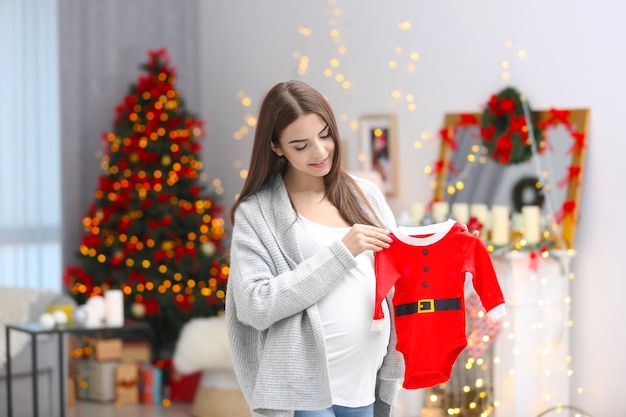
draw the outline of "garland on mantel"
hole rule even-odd
[[[488,247],[492,260],[506,260],[513,253],[518,253],[523,252],[528,254],[528,269],[536,273],[539,268],[541,260],[551,259],[559,264],[561,273],[562,274],[566,274],[566,266],[562,260],[562,256],[556,255],[554,251],[553,242],[543,242],[533,245],[521,244],[519,239],[517,242],[510,244],[494,247],[490,245]]]
[[[491,159],[503,165],[516,164],[526,161],[533,155],[533,147],[540,153],[543,149],[543,136],[540,128],[536,125],[533,113],[529,110],[530,121],[533,131],[532,140],[529,133],[522,102],[521,94],[514,87],[507,87],[497,94],[492,95],[482,114],[481,121],[481,132],[483,144],[486,148]],[[535,146],[531,143],[534,138]]]

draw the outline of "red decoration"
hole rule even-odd
[[[572,179],[579,177],[582,171],[580,166],[571,166],[569,167],[568,168],[568,172],[565,177],[561,179],[558,183],[558,186],[561,188],[568,184]]]
[[[541,258],[541,255],[537,252],[533,250],[531,250],[529,256],[530,263],[529,264],[529,268],[530,270],[535,272],[537,271],[539,266],[539,262]]]
[[[442,143],[447,143],[452,151],[457,149],[457,144],[455,138],[459,128],[465,126],[470,126],[478,124],[478,120],[476,116],[472,114],[468,114],[462,113],[459,118],[459,121],[454,124],[451,129],[447,128],[440,129],[439,134]],[[431,174],[437,175],[443,168],[444,161],[440,159],[435,162],[435,166]],[[459,175],[460,173],[453,165],[450,160],[448,170],[455,175]]]
[[[460,119],[457,125],[474,125],[478,124],[478,119],[475,115],[471,114],[460,114]]]
[[[511,87],[507,87],[498,93],[491,96],[482,114],[480,122],[484,145],[491,159],[504,165],[521,163],[529,159],[533,154],[535,147],[537,151],[543,150],[542,142],[542,135],[540,129],[535,125],[533,113],[529,110],[529,125],[527,122],[521,95],[517,90]],[[529,129],[533,129],[533,136],[534,144],[528,140],[530,136]]]
[[[440,137],[442,141],[448,143],[451,150],[455,150],[457,149],[457,145],[453,135],[450,134],[451,129],[445,128],[440,130]]]
[[[567,155],[584,149],[586,137],[584,133],[575,131],[574,127],[569,120],[570,112],[567,110],[560,110],[552,108],[550,111],[550,116],[540,124],[544,134],[549,127],[564,124],[573,141],[572,147],[568,150]],[[566,216],[573,215],[576,208],[576,201],[566,201],[555,215],[555,220],[557,224],[561,224]],[[578,166],[569,166],[567,175],[557,183],[559,187],[563,187],[573,179],[580,177],[582,173],[582,167]]]
[[[502,164],[509,164],[511,161],[511,152],[513,149],[514,145],[510,137],[511,136],[503,136],[497,140],[496,148],[492,154],[492,159],[498,160]]]
[[[495,127],[493,126],[489,126],[486,128],[482,128],[481,126],[481,133],[484,140],[488,142],[492,142],[494,134],[495,134]]]
[[[170,394],[170,400],[176,402],[189,402],[193,401],[199,383],[202,376],[202,372],[197,372],[185,375],[177,372],[174,368],[170,374],[169,384]]]
[[[544,257],[547,252],[548,254],[548,249],[546,246],[542,246],[539,250],[540,251],[532,250],[530,251],[529,256],[529,269],[534,272],[538,272],[537,271],[539,267],[540,260]]]
[[[435,166],[432,172],[430,173],[435,175],[440,172],[443,169],[444,161],[440,159],[436,161]],[[451,161],[449,161],[449,166],[448,168],[450,172],[456,175],[459,175],[459,171],[455,168]]]
[[[549,112],[550,116],[545,120],[539,123],[539,125],[543,131],[548,127],[552,125],[563,124],[567,126],[571,130],[571,125],[569,121],[570,111],[568,110],[559,110],[552,107]]]
[[[578,150],[584,149],[585,145],[585,142],[586,138],[584,133],[578,132],[571,132],[571,135],[574,140],[574,143],[570,149],[568,150],[567,154],[571,154]]]
[[[555,215],[555,220],[557,224],[561,224],[565,217],[572,214],[573,213],[576,206],[576,205],[575,201],[568,201],[564,202],[561,208]]]
[[[481,223],[477,217],[473,216],[471,216],[467,225],[469,231],[472,232],[476,230],[481,231],[484,227],[483,223]]]

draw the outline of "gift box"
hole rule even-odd
[[[67,401],[67,405],[70,407],[74,406],[76,402],[76,383],[74,378],[70,377],[68,378]]]
[[[95,340],[94,351],[94,356],[96,360],[101,361],[106,361],[117,360],[121,359],[122,355],[123,347],[123,343],[122,339],[118,338],[111,338],[109,339],[99,339]]]
[[[122,387],[122,388],[118,387],[116,390],[116,395],[115,404],[119,406],[122,405],[137,404],[139,399],[138,390],[135,386],[135,388]]]
[[[182,374],[173,367],[173,362],[171,358],[158,359],[154,364],[163,372],[163,380],[165,381],[163,394],[165,398],[169,398],[171,401],[186,402],[191,402],[193,399],[203,373],[202,371],[188,374]]]
[[[151,347],[150,343],[138,342],[124,342],[123,345],[121,359],[122,361],[142,363],[146,362],[150,362],[151,358]]]
[[[139,392],[140,402],[146,404],[160,404],[162,400],[162,392],[163,374],[161,369],[157,366],[146,363],[139,365]]]
[[[127,362],[125,363],[117,363],[115,370],[115,401],[117,405],[133,404],[137,404],[139,400],[139,389],[138,385],[139,375],[139,366],[135,363]]]
[[[79,360],[76,364],[76,373],[75,377],[76,381],[76,394],[77,398],[84,400],[106,402],[111,402],[115,400],[115,371],[118,363],[114,361]]]
[[[170,373],[169,387],[170,401],[189,402],[193,401],[194,397],[202,375],[202,371],[189,374],[180,374],[173,368]]]

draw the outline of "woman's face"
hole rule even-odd
[[[330,172],[335,150],[335,144],[328,126],[318,114],[305,114],[298,118],[284,129],[279,139],[279,147],[272,145],[274,151],[278,156],[283,155],[288,160],[291,170],[296,170],[290,174],[302,174],[321,178]]]

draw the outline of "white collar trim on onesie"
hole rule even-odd
[[[447,235],[457,221],[449,219],[447,221],[424,226],[409,227],[407,226],[400,226],[391,232],[401,241],[409,245],[418,246],[426,246],[437,242]],[[424,236],[417,237],[418,235],[426,235]]]

